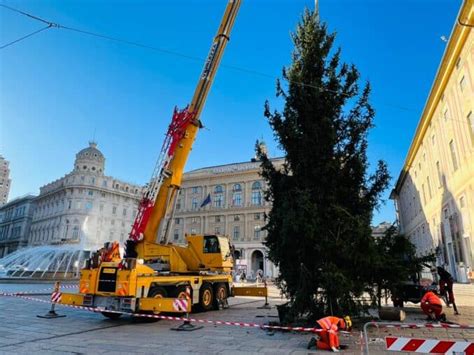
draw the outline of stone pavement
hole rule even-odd
[[[48,319],[37,318],[36,314],[43,315],[49,310],[49,305],[10,297],[0,297],[0,353],[28,354],[33,352],[41,354],[113,354],[127,353],[154,354],[180,354],[189,353],[212,354],[257,354],[261,353],[284,354],[315,354],[315,351],[307,352],[306,347],[310,335],[306,333],[288,332],[270,332],[255,328],[245,328],[233,326],[224,326],[204,325],[203,329],[190,332],[178,332],[169,330],[181,322],[166,321],[148,322],[144,320],[125,317],[115,321],[109,320],[95,313],[57,306],[58,313],[65,314],[66,318]],[[276,309],[257,309],[264,304],[262,299],[236,297],[230,300],[231,307],[225,310],[194,314],[193,317],[202,319],[263,323],[278,321]],[[460,298],[474,296],[474,285],[461,285],[463,292],[459,291],[457,284],[455,290],[458,295],[462,320],[474,324],[474,305],[466,305],[469,301]],[[466,331],[447,332],[443,330],[424,330],[407,330],[412,336],[469,339],[474,333]],[[400,331],[372,330],[369,335],[371,353],[383,353],[383,337],[389,334],[396,334]],[[50,286],[44,284],[0,284],[0,290],[8,292],[32,291]],[[360,331],[355,331],[349,336],[341,336],[341,343],[350,345],[345,353],[360,354]],[[420,322],[421,314],[416,306],[407,308],[409,321]],[[272,306],[285,302],[281,298],[275,297],[269,300]],[[272,290],[271,295],[278,296],[278,291]],[[450,314],[448,309],[448,319],[451,319]]]

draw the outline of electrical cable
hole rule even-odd
[[[71,27],[48,21],[36,16],[6,5],[0,3],[0,6],[5,8],[49,25],[48,27],[54,27],[71,31],[108,40],[126,44],[141,48],[153,50],[159,52],[184,58],[203,63],[206,59],[168,50],[161,48],[148,45],[137,42],[122,39],[115,37]],[[275,76],[254,70],[231,65],[221,64],[221,67],[264,77],[276,80]],[[353,96],[339,92],[339,91],[326,88],[301,82],[289,80],[287,78],[287,82],[304,87],[312,88],[322,92],[324,91],[352,98]],[[417,111],[415,109],[393,104],[385,103],[381,103],[381,105],[394,108],[405,111]]]
[[[29,34],[22,37],[6,44],[1,46],[0,45],[0,49],[3,49],[9,46],[19,42],[32,36],[39,33],[52,27],[53,26],[49,25],[47,26],[42,28]]]

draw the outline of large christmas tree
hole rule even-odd
[[[277,82],[277,96],[284,99],[284,109],[280,112],[271,110],[267,101],[265,112],[280,147],[285,152],[286,162],[282,170],[276,170],[263,150],[257,145],[257,154],[262,163],[262,174],[268,183],[267,198],[274,204],[267,218],[266,228],[268,232],[266,244],[269,249],[269,258],[279,267],[280,273],[278,284],[291,300],[291,315],[296,316],[310,314],[314,316],[352,312],[357,308],[356,300],[372,282],[371,260],[375,249],[370,227],[373,211],[377,206],[381,194],[388,184],[389,176],[385,163],[380,160],[374,174],[368,175],[367,146],[367,136],[374,117],[374,111],[369,102],[370,87],[368,83],[359,88],[359,73],[355,66],[341,62],[339,49],[333,49],[335,34],[327,32],[326,25],[320,23],[317,14],[306,10],[292,37],[294,48],[291,65],[283,70],[283,84]]]

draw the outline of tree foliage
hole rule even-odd
[[[399,234],[396,228],[393,226],[385,232],[384,236],[375,240],[375,253],[372,253],[372,283],[376,287],[369,289],[373,302],[381,307],[382,295],[383,291],[390,293],[397,290],[403,283],[410,280],[415,281],[419,281],[416,276],[421,272],[425,264],[435,262],[436,258],[434,253],[422,256],[417,256],[415,246],[410,242],[406,236]]]
[[[370,89],[369,82],[359,88],[359,73],[356,67],[342,62],[340,49],[333,49],[335,34],[327,32],[327,26],[319,22],[315,14],[306,10],[292,37],[294,48],[291,65],[283,70],[284,85],[277,81],[277,96],[284,99],[283,111],[271,110],[269,103],[265,103],[265,115],[268,119],[280,148],[285,152],[286,161],[281,169],[277,169],[257,142],[257,155],[261,163],[262,175],[268,183],[266,198],[273,203],[265,228],[268,232],[266,244],[269,250],[269,258],[279,267],[280,275],[277,281],[280,287],[291,299],[291,314],[295,316],[309,313],[314,316],[331,313],[354,312],[359,308],[356,300],[366,289],[372,280],[372,258],[374,247],[370,225],[374,208],[378,206],[380,195],[388,185],[389,177],[386,163],[379,161],[374,173],[368,175],[367,138],[375,113],[369,101]]]

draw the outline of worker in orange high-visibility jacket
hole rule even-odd
[[[338,352],[340,348],[338,333],[338,330],[350,330],[352,326],[352,322],[349,316],[342,318],[332,316],[328,316],[317,321],[316,328],[322,329],[317,333],[319,338],[312,338],[308,345],[308,349],[315,345],[318,349],[325,350],[331,350],[334,352]]]
[[[441,299],[437,296],[435,292],[429,288],[426,291],[426,292],[420,302],[421,307],[424,313],[428,316],[428,320],[442,321],[446,321],[446,317],[442,310],[442,303]]]

